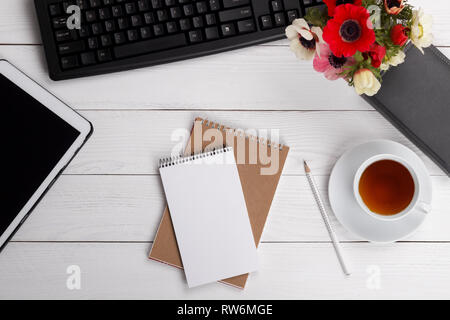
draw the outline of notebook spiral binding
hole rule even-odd
[[[283,150],[284,145],[282,144],[277,143],[273,142],[270,140],[247,134],[242,130],[235,129],[224,126],[216,122],[201,118],[197,118],[196,121],[201,121],[203,125],[204,125],[211,128],[231,133],[236,136],[244,137],[253,141],[257,141],[264,145],[266,145],[271,148],[275,148],[281,150],[279,151]]]
[[[205,152],[185,157],[180,155],[181,156],[174,156],[166,158],[163,158],[159,160],[159,169],[163,168],[186,163],[199,159],[208,157],[214,155],[232,151],[234,149],[231,147],[223,147],[225,148],[220,148],[218,149],[214,148],[208,151],[206,149]]]

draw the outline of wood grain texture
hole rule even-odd
[[[55,82],[49,79],[42,46],[18,46],[0,46],[0,57],[6,58],[47,89],[74,108],[80,110],[121,109],[154,109],[167,110],[172,109],[233,110],[373,110],[373,108],[355,93],[354,89],[346,85],[344,81],[329,81],[312,69],[311,61],[298,61],[285,46],[257,46],[206,57],[124,72],[71,80]],[[450,48],[441,48],[445,55],[450,56]]]
[[[65,172],[72,174],[157,174],[158,159],[165,156],[170,156],[177,146],[183,146],[182,139],[176,134],[188,133],[197,115],[233,127],[245,130],[254,129],[264,134],[263,128],[269,133],[267,137],[274,137],[279,133],[279,140],[291,148],[283,174],[304,174],[303,167],[297,162],[304,158],[310,162],[314,173],[319,175],[330,174],[332,167],[340,155],[346,150],[364,142],[375,139],[388,139],[400,142],[416,151],[425,162],[430,172],[435,175],[443,175],[442,171],[438,168],[376,111],[349,112],[336,111],[322,112],[271,112],[223,111],[217,112],[207,111],[203,112],[193,111],[83,111],[82,114],[93,123],[95,130],[93,136]],[[272,128],[274,135],[270,135]]]
[[[139,299],[271,299],[275,298],[282,299],[356,299],[369,298],[378,299],[411,298],[417,299],[450,298],[450,267],[450,243],[414,244],[400,243],[389,245],[378,245],[362,243],[342,245],[354,272],[350,278],[343,277],[331,244],[262,244],[258,252],[260,267],[258,272],[250,275],[246,289],[240,290],[216,283],[188,290],[182,271],[147,259],[148,244],[101,244],[53,243],[11,243],[0,256],[0,283],[5,290],[0,290],[0,298],[106,299],[110,298]],[[81,268],[81,290],[67,290],[66,283],[68,276],[65,271],[73,264]]]
[[[151,242],[154,238],[166,203],[159,176],[100,176],[83,175],[79,176],[64,176],[60,178],[17,233],[13,239],[15,241],[128,241]],[[262,237],[263,242],[330,241],[311,191],[305,176],[282,176]],[[432,178],[434,192],[433,211],[417,232],[406,241],[450,241],[448,203],[450,203],[450,178],[436,176]],[[361,240],[344,229],[333,217],[332,222],[340,239],[347,241],[356,241]],[[328,176],[317,176],[316,179],[328,210],[333,215],[328,203],[327,191]]]

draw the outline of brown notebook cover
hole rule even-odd
[[[184,155],[189,155],[203,152],[205,148],[220,148],[225,145],[233,147],[251,225],[256,245],[258,246],[277,186],[289,151],[289,147],[273,143],[269,141],[252,136],[248,136],[239,131],[200,118],[196,118]],[[168,208],[166,207],[150,253],[149,258],[177,267],[182,269],[182,263]],[[244,288],[249,274],[238,275],[221,281],[225,283],[240,288]],[[278,165],[274,162],[278,161]]]

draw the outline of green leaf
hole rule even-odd
[[[311,25],[318,26],[322,28],[325,27],[325,26],[330,18],[326,9],[327,8],[320,8],[314,7],[313,9],[312,7],[304,17],[307,22]]]
[[[362,53],[358,51],[357,51],[354,56],[355,59],[357,63],[360,63],[364,61],[364,58]]]

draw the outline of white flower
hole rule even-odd
[[[380,83],[373,73],[368,69],[361,69],[356,71],[353,77],[354,84],[356,92],[360,95],[365,94],[369,96],[373,96],[378,92],[381,87]]]
[[[293,21],[292,25],[288,26],[285,31],[287,37],[290,41],[290,47],[292,51],[296,54],[297,58],[304,60],[312,60],[317,50],[317,52],[320,57],[320,48],[319,44],[323,43],[322,34],[322,29],[319,27],[312,27],[311,29],[305,19],[297,19]]]
[[[401,64],[405,61],[406,55],[403,50],[400,50],[397,55],[394,56],[390,58],[391,59],[381,64],[380,69],[384,71],[388,70],[390,66],[394,66],[395,67]]]
[[[411,35],[410,35],[412,43],[424,54],[423,48],[429,47],[432,43],[433,39],[432,30],[432,16],[424,13],[421,8],[418,10],[414,10],[413,13],[411,29]]]

